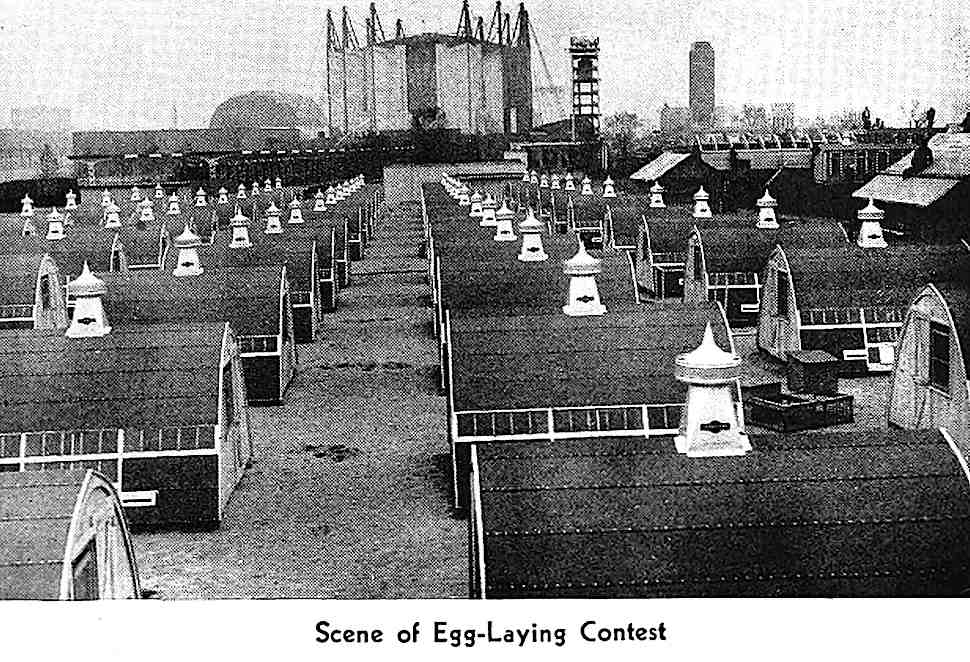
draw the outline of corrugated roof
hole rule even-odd
[[[854,198],[870,199],[900,204],[906,204],[927,207],[939,200],[958,184],[960,180],[952,179],[939,179],[914,176],[905,178],[899,175],[880,174],[852,194]]]
[[[61,331],[0,331],[0,432],[21,432],[51,430],[129,427],[143,428],[217,423],[218,385],[224,324],[181,324],[118,328],[102,338],[67,339]]]
[[[928,142],[928,147],[932,150],[933,161],[931,165],[916,174],[921,177],[935,178],[962,179],[970,176],[970,134],[964,133],[937,133]],[[885,173],[901,175],[912,165],[913,151],[886,169]]]
[[[966,553],[970,540],[970,489],[954,455],[939,432],[880,431],[759,436],[752,438],[753,451],[744,456],[694,459],[675,452],[672,438],[625,438],[478,445],[487,597],[496,598],[543,597],[867,596],[956,595],[970,586],[970,567]]]
[[[638,170],[630,176],[630,180],[647,181],[655,181],[671,170],[677,165],[690,157],[690,153],[685,153],[663,152],[660,156]]]
[[[801,249],[784,249],[793,280],[795,300],[800,308],[886,306],[905,309],[916,294],[929,282],[941,285],[970,282],[970,252],[961,246],[915,245],[893,245],[886,249],[862,249],[853,244],[847,244],[841,248]]]

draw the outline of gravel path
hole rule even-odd
[[[287,394],[285,406],[250,409],[257,458],[232,497],[221,529],[213,532],[136,534],[135,543],[144,586],[163,598],[299,597],[304,598],[438,598],[467,596],[466,524],[449,510],[449,467],[444,426],[444,401],[433,389],[436,354],[427,295],[416,246],[419,212],[414,206],[395,210],[385,219],[364,262],[355,264],[353,287],[341,293],[341,309],[327,317],[321,338],[312,345],[299,345],[299,375]]]

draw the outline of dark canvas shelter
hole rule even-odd
[[[197,277],[175,277],[169,271],[151,272],[136,272],[103,275],[108,288],[103,302],[109,321],[120,328],[147,324],[228,321],[238,338],[250,404],[275,404],[281,402],[294,375],[297,362],[287,272],[283,265],[277,266],[210,268]]]
[[[836,221],[820,219],[781,219],[777,230],[753,228],[749,217],[739,216],[734,223],[725,217],[722,224],[703,228],[696,224],[688,238],[684,280],[684,300],[688,302],[715,300],[723,306],[732,327],[754,326],[757,322],[761,296],[761,275],[774,249],[778,245],[793,249],[811,249],[847,245],[847,238],[844,228]]]
[[[456,498],[460,506],[467,506],[463,481],[468,472],[468,446],[488,441],[536,440],[584,437],[672,434],[677,428],[686,390],[673,376],[672,367],[675,355],[696,345],[709,322],[723,347],[733,346],[722,311],[717,304],[707,303],[697,306],[678,304],[661,307],[624,307],[601,317],[570,318],[560,313],[498,316],[465,315],[463,311],[452,311],[446,317],[445,348],[449,430],[456,480]]]
[[[225,506],[252,455],[241,362],[235,335],[226,323],[194,324],[183,322],[177,325],[146,325],[115,329],[101,338],[67,338],[62,331],[6,331],[0,332],[0,471],[96,469],[118,487],[133,526],[214,525],[220,521]]]
[[[141,596],[137,565],[123,509],[116,489],[102,474],[89,470],[87,472],[33,471],[0,473],[0,537],[5,542],[0,548],[0,599],[63,600],[113,599],[135,599]]]
[[[676,453],[672,438],[598,438],[529,443],[481,444],[472,449],[471,595],[488,598],[547,598],[937,596],[964,594],[970,585],[970,483],[951,449],[938,431],[880,431],[752,436],[753,452],[734,457],[692,458]]]
[[[758,347],[783,360],[790,351],[821,349],[842,360],[844,371],[890,371],[894,363],[896,344],[905,313],[914,296],[929,282],[944,286],[951,283],[966,283],[970,275],[970,252],[964,246],[916,245],[897,245],[884,249],[864,249],[851,244],[839,248],[815,249],[776,249],[767,266],[762,291],[762,303],[758,326]]]

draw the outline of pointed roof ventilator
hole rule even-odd
[[[304,219],[302,215],[302,206],[295,193],[289,205],[290,215],[289,213],[288,223],[295,224],[303,223]]]
[[[605,314],[607,310],[600,300],[595,276],[603,271],[601,260],[595,258],[588,253],[581,239],[578,242],[578,252],[571,258],[564,261],[563,271],[569,278],[568,294],[569,298],[568,303],[561,308],[565,314],[572,317],[585,316],[597,316]]]
[[[715,341],[711,327],[708,322],[701,344],[693,351],[678,355],[675,360],[675,376],[677,380],[688,384],[687,399],[682,412],[679,431],[674,441],[677,451],[692,457],[713,457],[742,455],[751,450],[749,438],[740,428],[736,398],[741,359],[735,354],[722,350]]]
[[[252,246],[249,234],[249,219],[241,211],[240,207],[237,205],[235,214],[232,218],[230,223],[232,232],[231,239],[229,244],[230,248],[248,248]]]
[[[698,191],[693,195],[694,203],[693,218],[712,218],[712,213],[708,202],[710,196],[701,185]]]
[[[545,230],[544,224],[537,219],[531,207],[527,209],[525,218],[519,225],[519,230],[522,237],[522,243],[517,259],[523,262],[539,262],[546,261],[548,257],[544,250],[542,242],[542,236]]]
[[[94,275],[85,260],[81,273],[78,277],[67,284],[67,293],[75,299],[74,309],[70,325],[64,334],[71,338],[94,337],[101,337],[110,333],[111,329],[107,322],[103,306],[102,298],[106,292],[106,287],[104,281]]]
[[[514,217],[514,212],[507,206],[507,202],[503,199],[501,206],[495,213],[496,223],[495,227],[496,229],[493,237],[493,241],[506,242],[516,241],[517,237],[514,231],[513,223]]]
[[[494,227],[497,225],[496,214],[496,202],[488,192],[482,202],[482,216],[479,225],[482,227]]]
[[[204,270],[201,266],[197,249],[201,245],[201,241],[186,222],[183,232],[174,238],[173,243],[178,251],[177,259],[178,263],[173,271],[173,276],[180,277],[187,277],[201,275]]]
[[[759,219],[756,227],[760,229],[778,229],[779,225],[777,221],[775,210],[778,204],[776,199],[772,197],[766,188],[764,196],[758,199],[756,203],[759,211]]]
[[[884,237],[881,222],[885,217],[885,212],[874,205],[874,201],[870,198],[867,206],[857,212],[857,218],[862,222],[857,239],[857,245],[862,248],[868,249],[887,248],[888,245]]]
[[[48,228],[46,236],[46,239],[51,240],[58,240],[63,239],[65,235],[64,230],[63,216],[59,213],[55,206],[47,216]]]

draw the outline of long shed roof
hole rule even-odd
[[[970,586],[970,488],[956,458],[938,431],[881,431],[776,435],[751,438],[755,450],[743,456],[695,459],[676,453],[672,438],[620,438],[478,445],[480,475],[486,598],[554,597],[879,596],[955,595]]]
[[[154,325],[130,328],[115,328],[108,335],[98,338],[67,339],[62,331],[0,331],[0,432],[15,432],[213,424],[217,422],[219,371],[225,328],[224,324]]]

